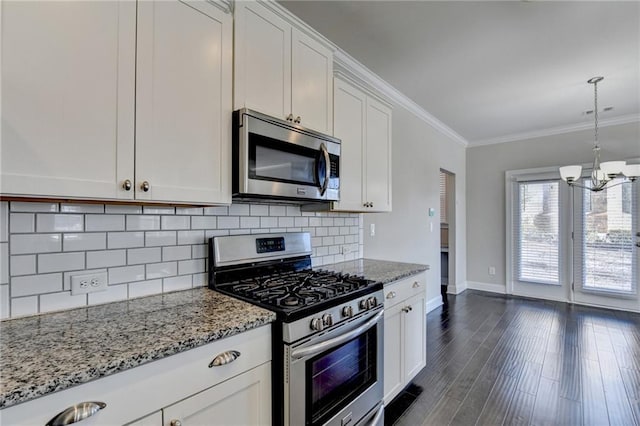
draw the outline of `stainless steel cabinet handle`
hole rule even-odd
[[[420,283],[416,281],[416,282],[413,283],[413,288],[418,288],[420,287]]]
[[[386,295],[387,300],[388,299],[392,299],[396,297],[396,292],[392,291]]]
[[[180,420],[174,419],[175,420],[171,420],[170,425],[171,426],[182,426],[182,424]]]
[[[299,124],[301,123],[301,118],[299,115],[294,121],[294,123]]]
[[[122,185],[123,189],[127,191],[130,191],[132,187],[132,183],[131,180],[128,179],[124,181]]]
[[[293,115],[291,114],[289,114],[286,118],[287,121],[293,121]]]
[[[144,181],[143,183],[142,181],[141,187],[140,187],[143,192],[148,192],[150,188],[150,185],[148,181]]]
[[[412,307],[411,306],[407,306],[403,308],[402,311],[406,313],[410,313],[408,312],[412,311]]]
[[[76,404],[64,410],[49,421],[45,426],[61,426],[68,425],[79,422],[97,413],[101,410],[106,407],[106,404],[102,402],[92,401],[87,401]]]
[[[231,350],[222,353],[216,356],[210,363],[208,367],[211,368],[215,366],[220,366],[228,364],[234,361],[240,357],[241,353],[239,351]]]

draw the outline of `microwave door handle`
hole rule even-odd
[[[309,356],[313,356],[340,345],[363,333],[375,325],[383,315],[384,311],[382,310],[372,318],[362,325],[350,331],[335,338],[327,340],[309,347],[296,349],[291,352],[291,357],[294,359],[300,359]]]
[[[328,187],[330,176],[331,167],[329,154],[325,144],[321,142],[320,148],[321,152],[324,157],[325,161],[325,178],[321,188],[320,195],[324,195]],[[319,175],[319,170],[318,173]]]

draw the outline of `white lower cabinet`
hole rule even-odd
[[[384,290],[385,298],[384,343],[384,403],[388,404],[418,373],[426,364],[426,274],[421,274],[386,285]]]
[[[107,404],[104,408],[80,423],[84,426],[121,425],[137,426],[184,425],[271,425],[271,330],[269,325],[216,341],[175,355],[39,398],[0,410],[0,425],[44,425],[64,410],[81,402],[97,401]],[[214,358],[231,350],[240,354],[234,361],[218,366],[211,365]]]

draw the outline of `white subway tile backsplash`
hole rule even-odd
[[[9,231],[8,227],[9,217],[9,206],[8,202],[4,201],[0,201],[0,242],[8,241],[9,237]]]
[[[248,216],[246,217],[241,217],[240,220],[240,227],[243,228],[256,228],[260,227],[260,217]]]
[[[0,243],[0,284],[5,284],[9,282],[9,252],[8,243]]]
[[[190,259],[191,257],[191,245],[183,245],[181,246],[172,246],[162,247],[162,261],[170,261]]]
[[[58,203],[25,202],[20,202],[12,201],[10,205],[11,211],[16,212],[58,212]]]
[[[215,216],[204,216],[200,217],[191,217],[191,229],[215,229],[217,226],[217,221]]]
[[[264,205],[254,204],[255,205],[250,205],[250,215],[253,216],[268,216],[269,214],[269,207],[268,205]]]
[[[162,279],[152,280],[128,283],[128,297],[131,298],[140,297],[157,294],[162,292]]]
[[[9,285],[0,285],[0,319],[4,319],[10,317],[10,304]]]
[[[8,285],[0,282],[0,318],[3,302],[11,308],[5,315],[11,317],[129,298],[208,285],[208,239],[214,236],[224,235],[296,232],[308,232],[312,235],[313,254],[312,263],[317,266],[336,261],[355,259],[362,256],[362,214],[301,212],[298,206],[236,203],[229,207],[169,207],[75,203],[40,203],[0,202],[0,237],[0,244],[9,239],[9,244],[0,245],[0,258],[10,265],[0,264],[0,281],[9,281]],[[77,298],[69,296],[71,275],[92,273],[98,271],[108,272],[109,290]],[[342,255],[342,245],[349,245],[349,254]],[[2,292],[12,300],[2,302]]]
[[[105,213],[110,214],[142,214],[142,206],[130,205],[105,205]]]
[[[27,254],[53,252],[61,251],[61,234],[22,234],[12,235],[10,237],[11,254]]]
[[[107,238],[106,233],[65,233],[63,236],[63,251],[67,252],[72,251],[105,250],[107,245]]]
[[[127,252],[127,263],[130,265],[152,263],[161,261],[161,247],[153,247],[151,248],[129,249]]]
[[[161,216],[161,229],[166,230],[180,230],[189,229],[191,224],[190,223],[190,216],[179,216],[176,215],[172,216]]]
[[[125,215],[106,215],[86,215],[86,231],[125,231]]]
[[[17,256],[10,256],[10,268],[11,276],[16,276],[36,274],[36,255],[21,255]]]
[[[126,250],[106,250],[104,251],[94,251],[86,252],[86,258],[87,268],[100,268],[117,266],[126,265]]]
[[[180,276],[169,278],[163,278],[163,292],[167,292],[187,289],[192,288],[192,275],[183,275],[185,276]]]
[[[205,259],[195,259],[193,260],[187,260],[178,262],[178,275],[192,274],[201,273],[205,272]]]
[[[85,252],[75,252],[73,253],[45,254],[38,255],[38,273],[40,274],[44,273],[68,271],[84,269],[85,265]]]
[[[145,246],[149,247],[156,246],[171,246],[176,245],[177,238],[176,237],[176,231],[152,231],[145,233]]]
[[[105,303],[127,299],[128,295],[128,288],[127,284],[123,284],[119,285],[109,285],[106,291],[92,293],[88,294],[88,304],[91,305]]]
[[[61,203],[60,208],[60,212],[67,213],[94,213],[98,214],[104,213],[105,209],[104,204],[97,204],[65,203]]]
[[[75,214],[38,214],[36,220],[36,228],[38,233],[49,232],[65,232],[84,231],[84,216]]]
[[[126,248],[143,247],[145,242],[145,237],[144,232],[118,232],[114,233],[110,232],[107,236],[107,247],[110,249]]]
[[[12,295],[11,302],[11,317],[13,318],[22,316],[33,315],[38,313],[38,296],[21,297],[17,297],[14,295]]]
[[[40,298],[40,313],[50,312],[86,306],[87,302],[87,294],[71,295],[71,291],[41,295]]]
[[[223,217],[218,217],[218,221],[217,219],[219,229],[235,229],[239,228],[239,217],[237,216],[225,216]]]
[[[127,215],[126,218],[126,228],[128,231],[143,230],[160,230],[160,216],[152,215],[144,216],[146,215]]]
[[[31,213],[12,213],[10,216],[10,233],[31,233],[35,232],[35,214]]]
[[[250,206],[247,204],[232,204],[229,208],[229,215],[232,216],[240,216],[249,215],[250,213]]]
[[[112,268],[108,269],[108,281],[109,285],[139,281],[145,280],[145,265],[137,265],[135,266],[131,266]]]
[[[177,262],[162,262],[164,263],[146,264],[146,279],[154,279],[168,277],[177,275],[178,271]]]
[[[54,273],[50,274],[44,274],[16,277],[11,277],[11,297],[17,297],[55,292],[62,290],[62,273]]]

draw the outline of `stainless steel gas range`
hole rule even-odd
[[[293,425],[383,426],[383,319],[382,284],[361,277],[311,269],[311,240],[308,232],[214,237],[210,240],[210,268],[209,286],[216,290],[276,312],[277,320],[273,327],[273,424],[278,425]]]

